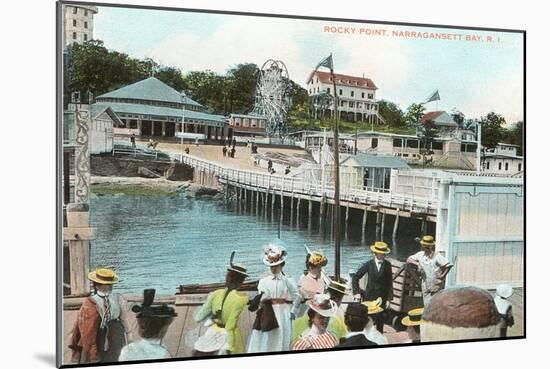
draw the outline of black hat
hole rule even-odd
[[[247,270],[243,265],[235,264],[233,263],[235,252],[236,251],[232,251],[230,258],[230,264],[228,268],[227,269],[228,271],[232,271],[243,275],[246,277],[248,276],[247,271]]]
[[[135,305],[132,307],[132,311],[138,314],[137,318],[147,317],[151,317],[165,319],[178,316],[174,309],[165,304],[153,304],[154,299],[155,295],[155,289],[145,289],[144,292],[143,304],[139,305]]]

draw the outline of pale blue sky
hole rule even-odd
[[[235,63],[252,62],[260,65],[269,58],[284,60],[292,80],[304,85],[309,72],[324,57],[333,52],[336,73],[369,76],[378,87],[377,98],[395,101],[404,110],[413,102],[422,102],[434,89],[439,89],[441,98],[437,105],[439,110],[450,110],[456,107],[470,117],[475,118],[494,110],[511,122],[523,119],[523,34],[516,33],[458,30],[449,29],[319,21],[193,13],[170,11],[100,7],[94,23],[94,37],[105,42],[106,47],[140,58],[151,57],[164,64],[177,66],[184,71],[209,69],[221,73]],[[461,34],[462,41],[391,37],[392,30]],[[479,35],[485,40],[487,36],[500,37],[500,43],[463,41],[466,35]],[[355,28],[355,34],[324,33],[325,26]],[[384,29],[389,36],[374,36],[358,35],[361,29]],[[436,103],[429,103],[428,109],[436,109]]]

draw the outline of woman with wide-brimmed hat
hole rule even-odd
[[[327,287],[322,275],[322,268],[327,265],[328,260],[324,254],[320,251],[312,251],[307,253],[306,260],[306,270],[305,274],[301,276],[298,282],[298,293],[299,295],[295,301],[292,311],[295,317],[298,318],[305,314],[307,309],[306,302],[312,298],[316,294],[323,293]]]
[[[117,274],[109,268],[98,268],[88,274],[88,278],[93,284],[94,293],[84,300],[73,328],[71,344],[69,346],[72,350],[72,362],[80,363],[111,362],[118,361],[121,349],[126,344],[127,336],[132,330],[124,325],[127,320],[124,317],[127,310],[127,305],[121,295],[112,292],[113,285],[119,282]]]
[[[445,256],[435,250],[436,243],[432,235],[426,235],[421,238],[420,243],[422,250],[408,257],[407,263],[415,265],[418,268],[421,275],[423,299],[424,306],[427,306],[434,294],[438,292],[443,288],[446,276],[451,269],[452,265]]]
[[[393,283],[392,264],[384,257],[392,251],[384,241],[377,241],[369,247],[374,256],[373,258],[362,265],[353,276],[352,280],[353,292],[357,299],[361,299],[364,301],[371,301],[381,297],[383,310],[388,308],[390,303],[393,298]],[[376,326],[379,332],[383,333],[384,318],[384,313],[376,314]],[[361,290],[359,286],[359,280],[367,274],[367,284],[365,290]]]
[[[330,299],[329,295],[323,294],[317,294],[305,303],[309,309],[307,310],[308,324],[309,326],[292,345],[292,350],[296,351],[300,350],[325,349],[334,347],[338,342],[338,338],[331,332],[327,330],[330,319],[336,315],[338,308],[335,302]]]
[[[177,315],[172,307],[165,304],[154,304],[155,289],[145,289],[144,294],[143,303],[132,306],[132,311],[136,314],[136,318],[138,325],[139,339],[123,347],[119,357],[119,361],[149,360],[172,358],[167,348],[163,345],[162,341],[167,331],[169,326]]]
[[[247,269],[242,265],[233,263],[235,252],[233,251],[231,255],[225,278],[225,288],[217,290],[209,294],[208,298],[201,308],[195,313],[194,317],[195,321],[200,322],[205,321],[209,318],[207,325],[211,323],[225,330],[227,335],[227,340],[226,353],[231,354],[244,352],[244,347],[241,333],[239,325],[239,318],[246,305],[248,298],[246,294],[241,293],[237,290],[242,284],[247,276]]]
[[[291,312],[292,304],[297,296],[297,289],[295,281],[290,277],[284,274],[283,269],[287,253],[285,247],[277,240],[264,247],[263,263],[270,268],[270,274],[260,279],[258,283],[258,295],[249,308],[252,312],[258,310],[248,346],[248,353],[289,351],[292,330],[291,323]]]

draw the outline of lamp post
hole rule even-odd
[[[180,95],[182,100],[182,119],[181,128],[180,145],[181,149],[180,156],[180,162],[183,163],[183,152],[184,154],[183,140],[185,129],[185,103],[186,95],[184,91],[182,91]]]
[[[481,171],[481,123],[479,122],[477,122],[477,160],[477,174],[479,175]]]

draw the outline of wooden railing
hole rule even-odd
[[[327,184],[323,187],[320,183],[316,183],[298,178],[273,175],[266,173],[225,167],[217,163],[202,159],[189,155],[176,155],[175,158],[192,167],[212,173],[217,176],[220,180],[239,187],[270,192],[277,194],[282,193],[287,196],[294,195],[305,195],[317,198],[325,198],[326,202],[332,203],[334,199],[334,186]],[[361,204],[387,207],[396,209],[435,214],[438,204],[437,197],[418,196],[413,193],[382,192],[357,189],[341,189],[340,200]]]

